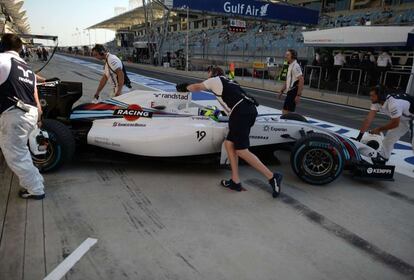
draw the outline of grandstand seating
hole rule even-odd
[[[300,57],[308,57],[308,49],[303,45],[302,28],[303,27],[272,23],[264,23],[260,25],[256,23],[248,23],[245,33],[234,33],[220,27],[201,30],[191,30],[190,35],[190,54],[192,58],[216,57],[217,60],[223,60],[223,57],[230,56],[242,57],[246,56],[250,60],[263,60],[264,57],[277,57],[281,58],[287,48],[293,48],[297,50]],[[393,25],[414,24],[414,9],[399,10],[383,9],[375,10],[363,10],[350,12],[346,12],[342,15],[337,13],[333,16],[321,16],[318,28],[330,28],[344,26],[352,26],[364,24],[379,25]],[[185,49],[186,45],[186,31],[177,31],[169,33],[165,40],[164,45],[164,56],[166,52],[173,53],[180,49]],[[135,37],[133,41],[147,41],[146,35],[139,37]],[[131,48],[126,52],[132,52]]]
[[[232,33],[222,29],[211,29],[196,31],[192,31],[190,37],[190,50],[193,55],[200,55],[204,53],[211,55],[215,54],[228,55],[246,55],[259,57],[264,56],[282,56],[286,48],[295,48],[298,52],[300,56],[307,56],[307,50],[303,44],[302,31],[301,27],[278,24],[267,23],[260,26],[248,26],[246,33]],[[345,15],[338,15],[334,17],[321,17],[318,28],[328,28],[344,26],[352,26],[364,24],[379,25],[410,24],[414,23],[414,10],[411,9],[399,11],[385,10],[363,11]],[[186,31],[172,33],[167,39],[165,43],[165,51],[173,51],[185,47],[185,41]],[[260,28],[262,32],[258,32]]]

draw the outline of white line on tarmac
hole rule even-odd
[[[46,280],[58,280],[64,277],[67,272],[74,266],[91,247],[96,244],[98,240],[93,238],[88,238],[74,251],[47,276],[43,279]]]

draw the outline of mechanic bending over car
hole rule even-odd
[[[368,131],[373,134],[378,134],[387,131],[386,135],[383,141],[382,146],[379,152],[379,156],[378,160],[384,162],[388,161],[390,157],[395,144],[401,137],[411,130],[412,133],[414,114],[414,97],[406,94],[393,95],[389,95],[379,86],[370,89],[370,98],[372,103],[370,111],[363,123],[358,136],[356,140],[360,141],[362,139],[363,135],[369,128],[377,113],[378,112],[383,113],[391,118],[391,121],[385,125]],[[411,133],[412,141],[412,147],[414,151],[414,138]]]
[[[99,99],[100,94],[109,79],[113,87],[113,91],[110,95],[111,98],[122,94],[128,92],[131,87],[131,83],[128,77],[124,66],[121,60],[115,55],[111,54],[107,51],[103,45],[97,44],[92,49],[92,55],[97,59],[105,62],[104,67],[104,73],[101,79],[95,95],[95,99]]]
[[[286,81],[280,91],[279,95],[279,99],[281,99],[283,94],[287,90],[285,99],[282,111],[283,116],[284,115],[291,112],[295,112],[296,108],[300,101],[301,96],[304,85],[304,79],[301,68],[297,60],[297,52],[292,49],[288,49],[285,55],[285,58],[289,65],[287,74]]]
[[[210,66],[208,70],[208,79],[201,83],[188,85],[187,83],[177,85],[177,92],[194,92],[206,90],[213,92],[217,99],[224,109],[229,118],[229,131],[224,144],[230,162],[232,173],[231,179],[221,181],[221,185],[236,191],[241,191],[242,188],[239,176],[238,161],[239,157],[264,175],[268,180],[273,192],[273,197],[277,197],[281,190],[282,174],[277,172],[273,173],[252,153],[248,149],[250,144],[249,139],[250,129],[254,124],[258,113],[256,107],[258,104],[255,99],[247,95],[237,82],[230,80],[224,76],[222,68]]]
[[[38,170],[33,164],[30,152],[28,146],[28,139],[29,135],[36,127],[42,112],[36,87],[36,77],[34,72],[19,55],[22,48],[22,41],[16,34],[4,34],[1,39],[2,47],[5,52],[0,54],[0,147],[7,163],[11,170],[18,176],[20,185],[24,188],[18,192],[21,198],[43,199],[45,197],[43,179]]]

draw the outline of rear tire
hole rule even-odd
[[[344,168],[344,154],[341,146],[332,138],[326,135],[318,133],[312,133],[297,141],[292,150],[291,155],[291,166],[293,171],[300,179],[307,183],[314,185],[324,185],[332,182],[341,174]]]
[[[61,167],[64,164],[70,161],[75,151],[75,140],[70,129],[60,122],[55,120],[47,119],[43,120],[41,129],[47,132],[49,136],[48,142],[47,153],[44,155],[32,155],[33,162],[38,169],[42,172],[49,172],[54,171]]]
[[[288,113],[286,114],[281,116],[280,119],[292,120],[297,121],[304,122],[308,123],[308,120],[303,116],[297,113]]]

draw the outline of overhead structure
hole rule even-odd
[[[233,1],[225,0],[211,0],[205,1],[183,0],[143,0],[141,6],[91,26],[87,29],[109,29],[117,32],[120,38],[118,41],[118,46],[122,46],[126,38],[136,36],[136,30],[139,28],[146,38],[149,57],[153,57],[158,56],[158,63],[162,62],[163,45],[169,31],[169,26],[172,21],[176,20],[180,26],[180,30],[186,30],[186,54],[188,58],[189,52],[190,14],[192,18],[209,16],[221,18],[226,17],[237,18],[272,22],[287,23],[294,25],[317,25],[320,12],[306,8],[272,1],[244,0]],[[154,57],[153,63],[157,60]]]
[[[256,20],[262,20],[288,23],[291,25],[314,25],[318,24],[319,17],[319,13],[318,11],[302,7],[290,5],[282,2],[278,3],[268,1],[248,0],[240,0],[236,1],[222,0],[197,1],[189,0],[170,0],[170,5],[173,10],[183,10],[188,8],[193,12],[195,11],[204,12],[212,14],[230,16],[234,17],[249,18]]]
[[[146,1],[150,3],[148,3],[147,7],[144,5],[133,9],[126,12],[103,21],[87,28],[88,29],[107,29],[115,31],[122,29],[127,29],[134,25],[143,25],[146,21],[146,9],[151,10],[153,14],[154,19],[161,19],[164,15],[164,6],[154,1]]]
[[[271,21],[302,25],[317,25],[319,17],[319,12],[317,11],[302,7],[268,1],[246,0],[239,0],[237,3],[225,0],[194,1],[190,0],[166,0],[150,1],[143,1],[143,5],[131,10],[91,26],[87,29],[108,29],[116,31],[120,29],[125,29],[134,25],[145,24],[145,19],[146,9],[152,11],[152,16],[154,20],[161,19],[165,16],[166,9],[176,12],[184,12],[188,7],[191,13],[206,13],[212,15],[237,17],[246,19],[247,18]]]
[[[8,33],[6,32],[15,33],[30,33],[30,26],[28,22],[28,18],[24,9],[22,9],[24,2],[23,0],[0,0],[0,27],[1,33]]]
[[[302,33],[304,38],[304,43],[307,46],[322,47],[408,47],[413,44],[412,33],[410,36],[410,33],[414,32],[414,26],[350,26],[348,27],[344,27],[305,32]]]

